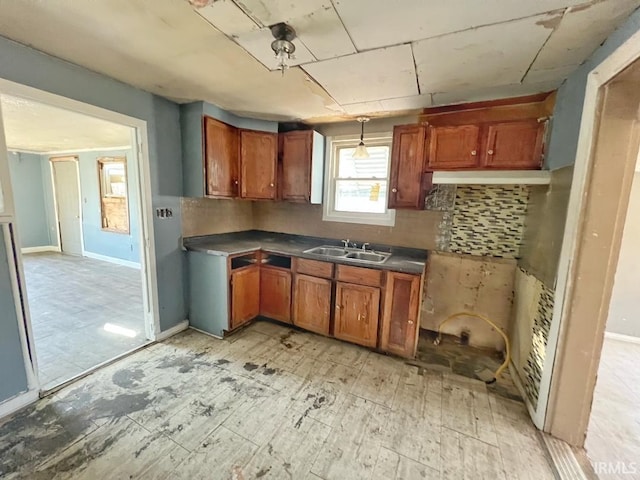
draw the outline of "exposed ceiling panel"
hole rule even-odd
[[[333,9],[331,0],[270,0],[266,1],[262,0],[237,0],[237,2],[243,10],[265,26],[269,26],[281,22],[286,22],[309,15],[322,9]]]
[[[86,115],[61,109],[37,102],[11,96],[0,95],[7,147],[11,149],[35,152],[45,152],[88,149],[89,148],[109,148],[127,146],[131,145],[131,128]]]
[[[607,37],[612,31],[640,5],[640,0],[602,0],[602,1],[568,9],[533,64],[525,82],[536,82],[555,73],[561,72],[562,78],[566,77],[567,73],[585,60]]]
[[[260,26],[251,18],[235,3],[231,0],[219,0],[204,7],[196,9],[196,12],[204,18],[216,28],[229,37],[236,37],[241,34],[245,34],[252,31],[259,30]]]
[[[432,94],[423,94],[414,96],[380,100],[384,110],[393,111],[401,111],[428,107],[432,105]]]
[[[569,6],[585,3],[585,0],[481,0],[450,0],[444,1],[404,0],[400,2],[385,0],[333,0],[334,5],[359,51],[404,43],[437,36],[490,24],[512,20],[565,8]]]
[[[413,44],[413,48],[421,92],[446,92],[467,89],[474,89],[519,83],[552,31],[545,23],[554,17],[547,15],[541,15],[507,23],[494,25],[420,41]]]
[[[303,67],[314,79],[320,83],[339,104],[349,104],[415,95],[419,94],[416,80],[414,63],[410,45],[401,45],[394,47],[370,51],[309,64]]]
[[[324,7],[307,15],[291,19],[288,23],[295,28],[300,40],[313,54],[319,60],[326,59],[356,53],[356,49],[335,10],[333,7]],[[299,43],[294,40],[294,43]]]

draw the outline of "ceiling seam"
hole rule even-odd
[[[527,76],[531,70],[535,62],[540,55],[542,51],[558,28],[565,16],[569,10],[569,8],[565,8],[562,13],[560,20],[554,27],[547,38],[543,43],[538,51],[532,60],[524,74],[521,78],[520,83],[522,84]]]
[[[337,9],[335,5],[334,0],[330,0],[331,2],[332,7],[334,11],[349,39],[356,53],[360,52],[357,47],[351,35]]]
[[[297,67],[304,72],[306,76],[318,86],[321,90],[325,92],[328,97],[332,99],[335,103],[337,105],[342,109],[342,105],[330,94],[324,86],[313,77],[309,72],[304,69],[302,65],[298,65]],[[343,115],[345,113],[343,109],[342,111]]]
[[[429,37],[387,45],[365,49],[357,50],[357,53],[351,53],[343,55],[340,55],[326,59],[318,60],[318,62],[323,62],[347,57],[361,53],[365,53],[373,51],[387,49],[401,46],[411,44],[413,49],[413,44],[427,40],[435,39],[443,37],[486,27],[494,26],[541,16],[549,13],[568,10],[568,8],[564,9],[559,9],[516,18],[472,27]],[[315,62],[307,62],[301,63],[297,66],[302,66],[310,64]]]
[[[410,46],[414,69],[414,74],[416,82],[417,89],[418,95],[421,95],[420,80],[419,82],[418,73],[418,69],[416,61],[413,47],[413,43],[409,43]]]

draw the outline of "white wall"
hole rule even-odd
[[[615,278],[606,331],[631,336],[640,337],[640,173],[636,172],[634,177],[629,205],[624,230],[620,254]]]

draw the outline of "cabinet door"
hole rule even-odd
[[[260,273],[260,315],[287,323],[291,323],[291,272],[272,268],[263,267]]]
[[[422,177],[424,171],[425,153],[425,142],[426,128],[421,125],[403,125],[394,127],[391,163],[389,199],[389,208],[413,208],[420,209],[424,207],[425,194],[423,190]]]
[[[380,289],[373,287],[349,284],[338,282],[336,289],[334,337],[369,347],[375,347],[377,343],[377,337],[379,315]]]
[[[241,174],[240,178],[242,198],[261,199],[276,199],[277,148],[277,133],[262,132],[249,130],[240,130],[240,162]]]
[[[488,168],[505,169],[540,169],[542,162],[542,151],[545,123],[534,120],[499,123],[489,125],[487,146],[482,163]]]
[[[281,134],[281,145],[282,181],[281,185],[282,199],[285,200],[301,202],[309,202],[311,193],[311,171],[312,153],[313,131],[295,131]]]
[[[420,276],[398,273],[388,272],[385,293],[384,309],[382,317],[381,349],[401,356],[411,358],[415,356],[418,327],[418,313],[420,301]]]
[[[235,329],[258,316],[260,309],[260,268],[257,266],[246,267],[232,272],[231,279],[231,330]]]
[[[204,117],[204,163],[206,183],[206,195],[220,197],[235,197],[239,195],[238,186],[238,132],[236,128],[209,117]]]
[[[329,334],[331,302],[331,280],[307,276],[308,275],[296,275],[295,280],[293,305],[293,323],[301,328],[325,335]]]
[[[465,125],[461,126],[429,126],[429,150],[427,163],[430,169],[440,169],[444,170],[451,169],[474,168],[479,167],[480,128],[476,125]]]

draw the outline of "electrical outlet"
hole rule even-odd
[[[156,216],[163,219],[170,218],[174,215],[171,208],[156,208]]]

